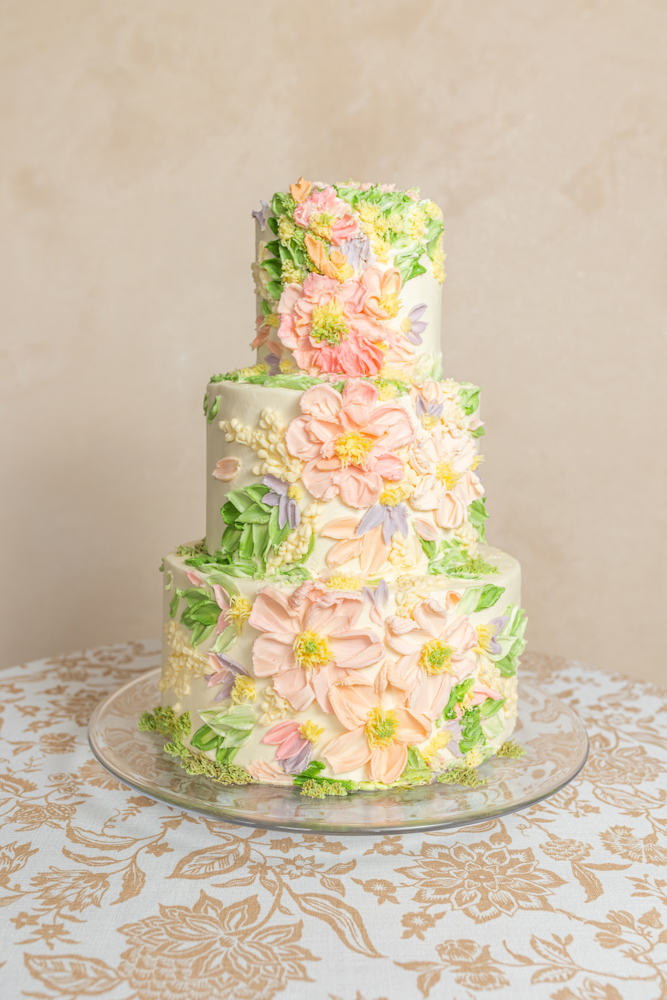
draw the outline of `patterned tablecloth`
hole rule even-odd
[[[92,759],[85,732],[92,708],[108,691],[158,662],[157,643],[118,645],[46,660],[1,672],[0,896],[3,918],[1,997],[76,998],[105,996],[109,1000],[269,1000],[278,994],[286,1000],[420,1000],[421,996],[461,1000],[492,992],[501,1000],[526,996],[538,1000],[650,1000],[667,997],[667,843],[667,692],[567,660],[526,655],[523,671],[577,709],[591,735],[591,756],[582,774],[562,792],[524,812],[451,832],[369,838],[279,834],[197,819],[125,789]]]

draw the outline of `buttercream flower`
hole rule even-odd
[[[314,220],[322,224],[332,226],[335,220],[349,215],[350,207],[348,203],[338,197],[335,190],[332,186],[328,185],[322,188],[316,188],[298,204],[293,213],[294,220],[302,229],[309,229]],[[322,216],[324,216],[324,223],[321,222]]]
[[[307,198],[311,191],[313,186],[312,182],[306,180],[302,177],[300,177],[296,185],[289,185],[291,195],[296,203],[300,204]]]
[[[256,219],[262,231],[265,229],[268,216],[270,213],[269,205],[265,201],[261,200],[261,211],[254,211],[251,213],[252,217]]]
[[[393,668],[406,683],[409,707],[434,719],[440,715],[448,699],[452,684],[474,673],[476,664],[465,654],[477,645],[477,635],[467,616],[459,616],[449,625],[447,611],[435,600],[429,599],[419,603],[414,609],[411,618],[388,616],[386,623],[388,645],[401,655]]]
[[[381,579],[378,585],[374,588],[365,586],[363,589],[363,595],[364,603],[370,607],[369,616],[374,623],[378,625],[383,625],[382,613],[388,602],[389,598],[389,592],[387,584],[385,580]]]
[[[311,272],[301,285],[294,283],[284,286],[278,307],[280,318],[278,335],[283,344],[291,350],[299,367],[315,375],[321,372],[339,372],[356,376],[377,374],[384,363],[384,352],[379,345],[386,335],[384,329],[372,318],[364,314],[363,308],[368,292],[357,278],[338,281],[339,265],[335,264],[332,277]],[[315,262],[321,270],[325,270],[325,261],[318,258]],[[332,260],[335,253],[348,266],[341,251],[332,251]]]
[[[298,711],[305,711],[315,698],[323,712],[331,712],[328,694],[331,684],[349,675],[351,671],[376,663],[383,656],[383,647],[376,634],[367,629],[353,630],[363,608],[362,599],[347,592],[327,591],[325,585],[308,581],[290,597],[272,587],[262,588],[255,602],[249,621],[252,627],[263,633],[253,644],[253,661],[255,674],[259,677],[271,677],[274,690]]]
[[[356,535],[361,536],[372,529],[378,527],[382,527],[382,534],[385,545],[389,546],[395,533],[399,532],[407,539],[408,531],[407,515],[405,504],[400,503],[392,505],[376,504],[365,513],[356,530]]]
[[[384,689],[384,700],[379,690],[364,677],[355,676],[337,682],[330,690],[330,700],[336,716],[348,732],[332,739],[320,752],[336,773],[347,772],[367,764],[369,779],[389,784],[400,776],[407,764],[407,748],[426,739],[431,729],[430,721],[423,715],[407,707],[401,699],[402,691]]]
[[[473,441],[465,435],[454,436],[445,429],[438,427],[430,434],[416,443],[411,453],[410,464],[420,477],[410,499],[411,505],[418,510],[434,510],[436,523],[442,528],[458,528],[467,518],[467,507],[475,499],[483,495],[484,489],[473,469],[477,455]]]
[[[400,308],[399,295],[401,287],[401,273],[395,268],[384,269],[377,265],[373,265],[365,270],[361,279],[362,285],[369,292],[364,304],[364,312],[380,320],[392,319],[396,316]]]
[[[293,531],[301,523],[301,512],[294,495],[295,486],[270,474],[262,478],[262,484],[269,487],[269,492],[263,496],[261,502],[270,506],[278,506],[279,510],[278,517],[279,528],[284,528],[287,522]]]
[[[411,308],[407,315],[400,324],[401,328],[411,343],[417,345],[422,343],[422,339],[421,335],[427,328],[428,322],[421,319],[427,308],[426,303],[421,303]]]
[[[222,686],[214,698],[214,702],[218,702],[230,697],[238,676],[249,677],[248,671],[237,661],[230,657],[223,654],[208,653],[208,657],[213,673],[207,676],[208,687]]]
[[[390,546],[385,543],[382,536],[382,528],[378,527],[358,536],[357,531],[361,519],[352,517],[333,519],[320,529],[321,536],[340,540],[327,551],[326,560],[328,567],[333,568],[358,556],[362,573],[366,576],[377,572],[389,556]]]
[[[305,769],[311,760],[315,745],[324,730],[308,719],[304,724],[292,720],[279,723],[271,728],[261,740],[263,744],[279,745],[274,758],[282,764],[285,771],[290,774],[298,774]]]
[[[502,652],[502,648],[498,642],[496,637],[509,620],[507,616],[493,618],[489,623],[477,625],[476,629],[478,640],[475,652],[485,654],[498,655]]]
[[[212,473],[213,477],[221,481],[227,482],[232,480],[239,474],[241,467],[241,460],[235,457],[226,457],[218,461],[215,468]]]
[[[336,279],[341,283],[354,275],[354,271],[349,265],[344,254],[334,246],[327,255],[326,244],[308,233],[305,238],[305,248],[316,269],[323,275],[331,279]]]
[[[393,451],[413,440],[414,434],[407,412],[399,405],[386,405],[375,408],[379,394],[376,387],[367,382],[348,379],[342,395],[328,385],[314,386],[303,394],[300,401],[304,416],[293,419],[287,430],[286,441],[289,452],[305,462],[302,479],[308,490],[319,500],[328,500],[339,494],[348,506],[359,508],[372,506],[378,500],[383,488],[383,479],[399,481],[403,478],[403,463]]]

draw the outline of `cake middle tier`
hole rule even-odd
[[[479,556],[478,543],[484,540],[485,504],[478,466],[477,440],[484,430],[477,416],[479,390],[471,385],[431,380],[412,386],[392,380],[349,380],[333,384],[306,376],[279,376],[255,385],[251,368],[210,382],[204,399],[207,416],[207,495],[206,550],[228,564],[232,576],[262,578],[280,575],[297,580],[333,572],[391,580],[407,573],[449,575],[473,580],[494,569]]]

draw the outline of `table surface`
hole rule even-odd
[[[591,738],[591,757],[581,774],[560,793],[521,813],[442,833],[357,837],[280,834],[198,819],[130,791],[113,778],[93,759],[87,744],[87,721],[96,702],[128,679],[160,662],[157,641],[109,646],[35,662],[0,672],[0,823],[0,905],[3,917],[3,996],[53,998],[105,997],[109,1000],[272,1000],[413,1000],[462,1000],[491,992],[501,1000],[651,1000],[667,997],[667,794],[667,692],[572,661],[534,654],[524,656],[523,673],[570,704],[582,717]]]

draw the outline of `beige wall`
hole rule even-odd
[[[651,679],[664,679],[665,540],[664,439],[667,176],[667,5],[657,0],[360,0],[256,0],[251,4],[214,0],[5,0],[0,7],[0,118],[2,125],[2,292],[3,663],[95,644],[159,634],[161,554],[177,542],[202,536],[204,524],[204,427],[200,401],[209,374],[248,362],[253,319],[251,208],[298,176],[419,183],[445,210],[449,278],[445,284],[443,339],[446,374],[483,385],[491,540],[522,560],[533,648],[573,656]]]

